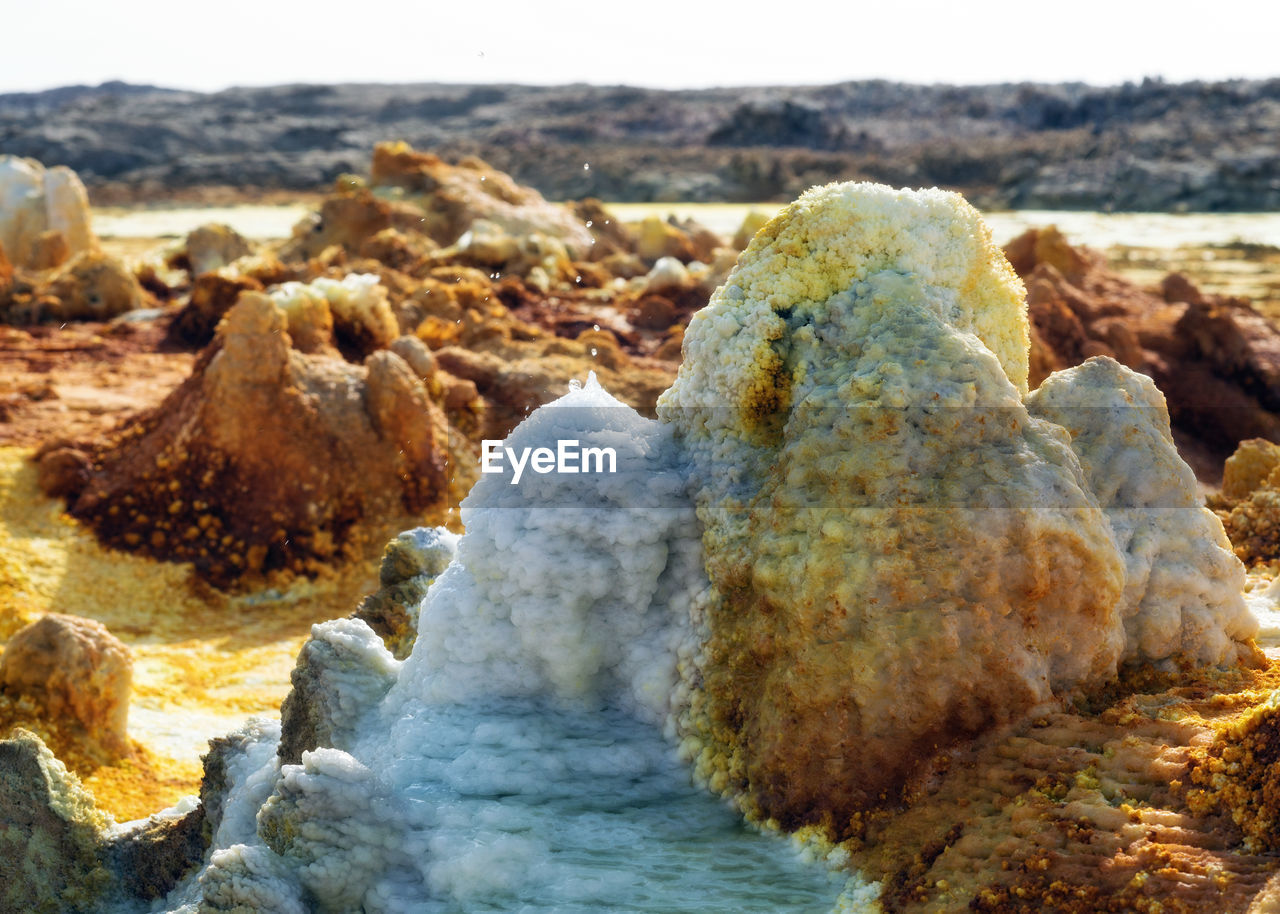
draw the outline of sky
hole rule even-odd
[[[0,93],[115,80],[201,90],[303,82],[586,83],[670,88],[826,83],[877,78],[919,83],[1082,82],[1106,86],[1155,76],[1170,81],[1280,77],[1280,4],[1243,0],[1231,3],[1074,0],[1070,2],[934,2],[849,0],[821,5],[792,0],[727,3],[663,0],[570,2],[566,0],[328,3],[318,0],[229,0],[201,5],[158,0],[122,0],[93,4],[63,0],[6,0],[3,20],[8,39],[0,59]]]

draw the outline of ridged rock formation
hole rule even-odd
[[[168,559],[190,561],[211,580],[227,581],[244,573],[285,567],[304,572],[312,559],[328,560],[338,552],[351,526],[362,518],[421,514],[441,505],[446,494],[447,422],[407,363],[389,350],[376,351],[359,366],[334,357],[306,355],[292,348],[286,314],[261,292],[243,295],[223,322],[217,339],[199,357],[191,376],[158,407],[117,437],[95,445],[87,481],[71,503],[71,512],[90,523],[106,541]]]
[[[62,614],[49,614],[14,633],[0,656],[0,686],[11,695],[29,695],[54,719],[69,723],[89,746],[98,748],[109,756],[127,753],[127,725],[133,666],[128,648],[103,625],[93,620]]]

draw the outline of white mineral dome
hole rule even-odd
[[[60,232],[67,243],[67,252],[73,256],[96,246],[90,226],[90,213],[87,192],[76,173],[63,165],[47,169],[36,160],[0,154],[0,244],[10,261],[18,266],[27,266],[32,257],[38,236],[48,231]]]

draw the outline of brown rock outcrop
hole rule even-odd
[[[410,654],[415,640],[418,607],[434,579],[445,570],[455,551],[453,542],[438,529],[417,528],[401,533],[387,544],[381,561],[378,590],[364,598],[353,617],[362,620],[380,637],[396,659],[403,660]]]
[[[205,272],[195,278],[187,304],[181,308],[170,325],[170,333],[175,339],[190,345],[203,346],[212,340],[214,331],[218,323],[235,302],[241,293],[247,291],[260,291],[263,287],[261,283],[250,277],[229,277],[217,272]]]
[[[1280,560],[1280,446],[1262,437],[1243,441],[1224,465],[1222,491],[1209,502],[1219,515],[1236,554],[1247,566]]]
[[[499,226],[514,237],[538,232],[559,239],[574,257],[585,257],[592,247],[592,234],[568,209],[549,203],[534,189],[517,184],[510,176],[473,157],[464,158],[454,167],[433,154],[417,152],[403,142],[379,144],[375,147],[371,171],[371,185],[402,188],[424,211],[426,233],[442,244],[453,244],[476,220],[484,219]]]
[[[127,647],[98,622],[70,615],[49,614],[18,631],[9,641],[0,660],[0,684],[9,694],[31,696],[51,716],[65,722],[69,719],[87,742],[105,750],[110,756],[127,752],[127,720],[132,681],[132,659]]]
[[[1070,246],[1055,228],[1028,231],[1005,246],[1006,257],[1025,281],[1033,344],[1033,388],[1051,371],[1070,367],[1093,355],[1109,355],[1133,369],[1151,375],[1166,396],[1174,428],[1204,447],[1218,464],[1242,440],[1254,437],[1280,438],[1280,331],[1244,300],[1203,293],[1182,275],[1169,275],[1157,290],[1144,290],[1109,270],[1099,252]]]
[[[213,343],[199,355],[191,376],[157,407],[112,437],[87,448],[93,465],[86,486],[69,502],[72,513],[91,525],[108,543],[166,559],[194,562],[199,572],[216,581],[227,581],[244,573],[286,567],[300,572],[337,554],[352,526],[367,515],[421,515],[443,499],[448,435],[444,419],[409,366],[391,352],[376,353],[362,367],[328,356],[303,354],[291,348],[285,314],[262,293],[248,293],[229,311]]]
[[[280,249],[280,256],[287,261],[315,257],[331,246],[338,246],[349,254],[355,254],[385,232],[392,229],[405,233],[427,234],[427,229],[422,212],[412,204],[388,201],[374,196],[366,187],[340,186],[335,194],[326,197],[318,212],[306,218],[295,227],[293,237]]]
[[[253,247],[246,239],[228,225],[217,223],[211,223],[200,226],[188,233],[181,254],[171,262],[186,267],[194,278],[228,265],[239,258],[252,253]]]
[[[0,322],[16,324],[79,320],[106,320],[142,306],[145,294],[136,277],[121,262],[98,251],[92,250],[77,255],[54,271],[15,271],[6,291],[4,282],[0,279]]]

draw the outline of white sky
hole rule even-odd
[[[5,45],[0,55],[0,93],[115,80],[203,90],[296,82],[487,82],[628,84],[664,88],[722,85],[817,84],[876,77],[919,83],[1052,82],[1078,80],[1104,86],[1156,75],[1168,80],[1280,77],[1280,2],[1127,2],[1123,0],[1018,0],[933,2],[849,0],[820,6],[795,0],[739,0],[737,4],[663,0],[524,0],[439,0],[354,2],[126,0],[2,0]]]

